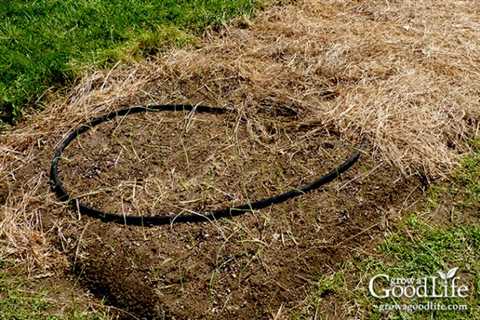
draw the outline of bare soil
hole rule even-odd
[[[250,202],[289,190],[310,182],[328,170],[337,166],[354,151],[350,143],[340,141],[338,135],[302,126],[294,117],[243,119],[234,111],[226,116],[165,112],[154,114],[150,113],[119,118],[94,128],[68,148],[63,155],[61,168],[64,172],[66,186],[75,198],[104,211],[128,215],[132,212],[148,216],[160,212],[180,214],[213,210]]]
[[[407,180],[386,165],[378,166],[366,155],[355,167],[340,179],[320,190],[282,204],[231,219],[204,223],[145,228],[101,223],[84,217],[63,232],[65,242],[76,244],[67,255],[84,285],[100,297],[107,297],[108,302],[137,316],[149,319],[175,318],[180,319],[271,319],[280,308],[294,312],[306,296],[310,283],[317,277],[348,257],[355,249],[367,247],[421,192],[415,179]],[[347,157],[353,148],[336,134],[297,126],[295,118],[255,119],[255,126],[270,131],[270,139],[259,139],[244,121],[234,116],[194,115],[162,113],[135,115],[101,125],[78,139],[67,151],[61,165],[61,174],[68,189],[73,191],[85,202],[103,210],[125,214],[188,213],[216,209],[267,196],[290,189],[330,170]]]

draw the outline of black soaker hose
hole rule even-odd
[[[178,215],[170,214],[150,216],[132,215],[125,215],[114,213],[107,213],[88,206],[82,203],[77,199],[71,197],[64,187],[58,175],[58,163],[65,148],[80,135],[95,126],[119,116],[125,116],[137,113],[157,111],[173,111],[218,114],[224,114],[230,110],[204,106],[197,106],[182,104],[175,104],[173,105],[161,105],[135,106],[115,111],[99,117],[94,118],[87,123],[82,125],[70,132],[55,150],[51,164],[50,177],[51,185],[52,189],[60,200],[68,202],[72,209],[77,210],[82,214],[99,219],[104,222],[111,222],[130,225],[145,226],[152,226],[176,223],[199,222],[205,222],[218,219],[237,216],[253,210],[258,210],[274,204],[278,204],[316,189],[332,181],[353,166],[360,156],[360,150],[364,145],[363,141],[356,149],[345,161],[331,171],[308,184],[300,186],[291,190],[277,195],[234,207],[202,213],[193,213],[186,215],[180,214]]]

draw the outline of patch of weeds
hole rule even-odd
[[[322,276],[318,283],[314,297],[321,299],[329,296],[341,291],[341,289],[345,284],[345,274],[342,272],[336,272],[336,273],[329,275]]]
[[[26,279],[3,270],[0,270],[0,320],[61,320],[65,319],[72,320],[105,320],[109,319],[108,313],[84,311],[81,307],[74,304],[69,304],[65,301],[58,301],[50,296],[50,292],[46,289],[36,290],[31,288]],[[59,308],[59,302],[62,306]]]
[[[473,207],[479,208],[480,198],[480,139],[472,141],[472,145],[474,152],[470,155],[464,158],[462,162],[462,165],[456,174],[455,187],[463,193],[463,201],[461,201],[459,205],[464,208]]]
[[[463,160],[461,166],[449,184],[437,186],[430,189],[423,209],[404,218],[379,246],[371,257],[359,255],[340,266],[335,273],[322,276],[315,285],[301,312],[293,317],[297,319],[308,319],[316,315],[329,315],[328,305],[334,304],[336,317],[340,313],[344,318],[390,319],[480,319],[480,225],[477,220],[459,225],[434,224],[425,219],[433,220],[430,214],[440,206],[444,197],[455,202],[449,204],[459,208],[478,208],[480,192],[480,142],[473,142],[474,152]],[[437,277],[437,292],[441,294],[438,284],[442,285],[456,277],[457,286],[465,285],[469,288],[465,297],[442,297],[437,298],[417,297],[394,297],[376,298],[369,291],[370,278],[380,274],[388,275],[389,280],[380,277],[373,289],[378,295],[384,295],[385,289],[391,288],[391,280],[397,278],[418,280],[427,277]],[[418,305],[425,305],[429,303],[436,304],[437,310],[386,310],[385,305],[393,306],[399,305],[406,309]],[[466,305],[468,309],[462,311],[440,310],[441,305]],[[432,278],[427,278],[426,290],[433,290]]]
[[[430,211],[435,209],[439,207],[443,193],[444,194],[446,190],[447,189],[443,186],[438,186],[434,185],[429,188],[428,188],[427,192],[426,203],[425,202],[426,211]]]
[[[402,233],[396,233],[389,237],[379,248],[379,252],[385,257],[376,272],[383,272],[393,278],[421,278],[427,276],[440,276],[439,272],[445,272],[458,267],[459,282],[467,284],[469,289],[467,298],[445,298],[429,299],[413,298],[400,300],[392,298],[386,299],[368,299],[376,304],[390,304],[403,303],[413,305],[423,303],[433,302],[445,305],[452,304],[467,304],[469,310],[465,312],[439,311],[433,311],[413,313],[405,312],[384,312],[392,319],[423,319],[427,314],[437,319],[476,319],[480,318],[478,286],[478,275],[480,275],[480,227],[476,226],[459,227],[447,229],[429,226],[418,221],[413,215],[409,220],[408,232]],[[375,310],[373,314],[383,314],[379,310]],[[433,289],[430,280],[427,287]],[[444,282],[439,278],[440,283]]]
[[[343,316],[370,319],[480,319],[480,227],[469,226],[449,229],[436,228],[423,224],[413,216],[408,219],[408,231],[391,234],[378,248],[378,258],[363,258],[359,257],[341,266],[337,272],[329,275],[322,276],[314,287],[302,312],[296,315],[294,319],[309,319],[315,314],[324,314],[326,305],[332,304],[332,298],[336,306],[344,312]],[[468,285],[468,294],[466,298],[437,298],[433,299],[419,298],[403,298],[399,299],[393,297],[378,299],[371,295],[368,288],[370,279],[376,275],[383,274],[388,275],[389,279],[400,278],[411,278],[416,279],[435,275],[440,280],[438,272],[451,270],[456,267],[460,268],[457,273],[459,285],[464,284]],[[447,311],[443,310],[425,311],[380,310],[386,305],[410,305],[425,304],[429,302],[444,305],[467,305],[468,311]],[[389,283],[382,282],[383,278],[379,278],[380,286],[375,288],[377,294],[382,295],[386,292],[382,290],[389,287]],[[427,282],[427,287],[431,289],[431,282]]]

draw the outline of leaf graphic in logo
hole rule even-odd
[[[447,278],[447,274],[442,272],[443,271],[438,270],[438,273],[441,279],[446,280]]]
[[[454,277],[458,269],[458,267],[456,267],[451,269],[446,272],[445,273],[439,270],[437,271],[441,279],[445,280],[446,281]]]
[[[458,269],[458,267],[456,267],[451,269],[447,272],[446,279],[448,279],[453,278],[455,275]]]

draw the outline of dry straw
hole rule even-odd
[[[90,115],[101,106],[113,106],[137,102],[156,102],[183,101],[235,106],[249,114],[262,109],[289,108],[299,112],[304,121],[313,125],[333,127],[351,138],[363,133],[372,142],[375,155],[394,164],[406,174],[419,170],[433,176],[444,175],[454,166],[465,145],[465,138],[471,137],[478,125],[480,82],[480,24],[477,5],[468,1],[405,1],[399,2],[369,1],[364,2],[328,1],[306,1],[297,5],[274,8],[262,14],[249,26],[242,23],[206,37],[200,49],[174,50],[149,61],[87,76],[72,92],[66,105],[54,104],[49,110],[65,109],[62,123],[66,117]]]

